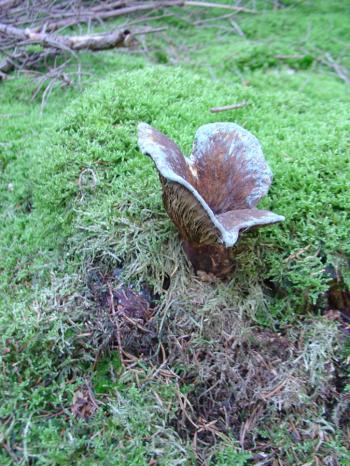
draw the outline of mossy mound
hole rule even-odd
[[[235,121],[260,138],[265,155],[274,173],[274,181],[268,196],[259,205],[286,216],[284,224],[245,234],[237,247],[237,271],[232,280],[244,290],[259,285],[263,290],[265,306],[259,314],[259,321],[264,324],[293,319],[296,311],[303,312],[316,304],[321,308],[326,304],[320,299],[327,290],[330,278],[326,272],[328,265],[350,252],[347,237],[350,224],[347,197],[347,180],[349,157],[346,151],[349,123],[346,117],[348,103],[339,91],[339,97],[330,96],[326,78],[323,91],[314,96],[319,84],[316,77],[303,85],[301,75],[276,88],[270,85],[278,82],[276,77],[261,74],[250,86],[231,86],[213,82],[179,69],[160,67],[148,67],[122,76],[112,76],[91,89],[73,104],[50,142],[49,153],[45,161],[40,160],[41,169],[33,175],[37,180],[34,205],[44,224],[43,232],[49,240],[51,232],[69,244],[69,252],[90,263],[102,262],[110,270],[123,262],[125,274],[137,281],[147,280],[159,290],[165,277],[185,274],[185,264],[176,233],[162,207],[160,185],[151,161],[141,155],[137,147],[136,128],[140,121],[147,122],[177,141],[185,154],[189,154],[195,130],[202,124],[219,120]],[[208,111],[212,106],[248,99],[251,104],[243,109],[214,115]],[[175,279],[184,283],[190,278],[184,276]]]
[[[176,465],[212,464],[218,466],[258,464],[349,464],[349,342],[345,306],[340,306],[339,272],[349,282],[347,233],[349,228],[348,176],[349,172],[349,91],[327,59],[349,68],[349,57],[344,54],[349,36],[348,5],[342,0],[265,2],[254,2],[259,13],[228,16],[221,10],[195,8],[193,19],[211,21],[189,25],[188,10],[177,10],[175,15],[154,20],[154,25],[169,26],[164,34],[147,34],[147,46],[141,56],[113,50],[79,56],[90,77],[83,75],[82,84],[94,86],[72,103],[80,89],[53,89],[42,116],[39,103],[28,99],[38,86],[23,76],[1,84],[0,145],[0,253],[0,360],[0,415],[0,464],[46,464]],[[142,119],[174,138],[188,155],[197,126],[214,121],[234,121],[258,136],[275,177],[270,193],[260,205],[286,216],[286,223],[246,234],[236,247],[237,271],[228,282],[205,283],[194,276],[183,255],[178,235],[163,209],[158,178],[150,160],[140,155],[136,140],[136,126]],[[136,323],[117,312],[123,292],[142,307],[151,295],[151,313],[146,309]],[[248,100],[248,107],[214,116],[208,108]],[[146,66],[146,62],[177,63],[188,70]],[[235,22],[244,34],[233,34]]]

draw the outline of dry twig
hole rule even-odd
[[[257,13],[256,10],[254,10],[239,6],[224,4],[216,3],[201,1],[188,0],[183,2],[185,6],[194,6],[212,8],[216,8],[225,9],[233,11],[248,13],[254,14]]]
[[[86,24],[89,32],[92,23],[103,25],[105,20],[132,15],[141,15],[135,20],[145,22],[153,20],[152,13],[166,8],[177,7],[200,7],[204,9],[214,8],[228,10],[235,12],[255,13],[255,11],[239,6],[202,1],[186,0],[160,0],[156,1],[118,0],[108,0],[104,2],[81,0],[72,0],[68,3],[61,0],[54,1],[48,0],[36,0],[35,8],[22,0],[0,0],[0,51],[3,56],[3,60],[0,64],[0,79],[5,79],[9,73],[16,69],[21,70],[30,70],[42,65],[46,65],[60,54],[67,53],[76,58],[76,52],[82,50],[97,51],[111,49],[119,47],[129,47],[136,44],[135,35],[161,31],[164,28],[136,30],[130,31],[128,24],[136,23],[128,19],[125,25],[119,30],[95,34],[73,35],[62,35],[62,30],[68,27]],[[45,50],[33,52],[27,47],[32,44],[38,44]]]
[[[247,106],[250,103],[247,101],[243,101],[235,104],[225,106],[215,107],[214,107],[209,110],[213,113],[216,113],[226,111],[237,109],[239,109]]]
[[[336,73],[338,77],[348,85],[350,85],[350,78],[346,68],[334,60],[330,53],[326,53],[324,57],[320,58],[319,61],[324,64],[330,68]]]

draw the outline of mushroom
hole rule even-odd
[[[163,190],[163,201],[165,209],[179,231],[183,242],[184,249],[195,270],[213,274],[223,278],[233,269],[232,250],[241,232],[257,227],[283,221],[284,217],[265,210],[255,208],[261,198],[266,195],[272,180],[272,173],[265,160],[258,140],[248,131],[236,124],[223,122],[203,125],[196,132],[192,153],[189,158],[185,158],[177,145],[162,133],[145,123],[140,123],[138,127],[138,141],[141,152],[151,157],[158,171]]]

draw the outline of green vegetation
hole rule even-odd
[[[150,39],[150,57],[144,58],[109,52],[81,59],[96,72],[96,83],[85,82],[86,89],[81,96],[78,89],[54,90],[42,115],[39,102],[29,100],[34,85],[24,77],[1,83],[0,160],[1,175],[0,294],[1,375],[0,380],[0,464],[169,465],[187,464],[246,465],[262,461],[265,456],[282,464],[349,464],[349,373],[346,367],[350,349],[340,325],[322,316],[329,308],[327,300],[331,269],[349,278],[349,175],[350,89],[319,59],[329,53],[347,67],[350,63],[343,50],[350,37],[347,2],[292,2],[284,9],[264,11],[265,2],[261,2],[259,15],[242,15],[236,20],[246,36],[233,35],[230,24],[221,19],[197,29],[178,18],[167,18],[171,46],[158,38]],[[151,162],[138,152],[135,128],[140,121],[148,122],[178,142],[184,153],[189,154],[195,130],[202,124],[219,120],[234,121],[258,136],[275,177],[270,193],[260,205],[286,217],[284,224],[245,234],[237,246],[235,275],[228,283],[201,283],[192,273],[184,257],[176,231],[162,208],[160,184]],[[141,330],[124,338],[122,348],[140,358],[125,369],[120,360],[108,304],[106,283],[116,288],[121,280],[139,290],[145,282],[152,288],[158,311],[152,320],[152,338]],[[89,419],[75,417],[73,407],[81,387],[90,387],[96,398],[94,411]],[[221,114],[209,113],[210,107],[248,100],[248,107]]]

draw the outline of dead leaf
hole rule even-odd
[[[91,388],[88,383],[82,386],[74,393],[73,400],[71,407],[71,410],[75,417],[87,420],[97,411],[98,405]]]

